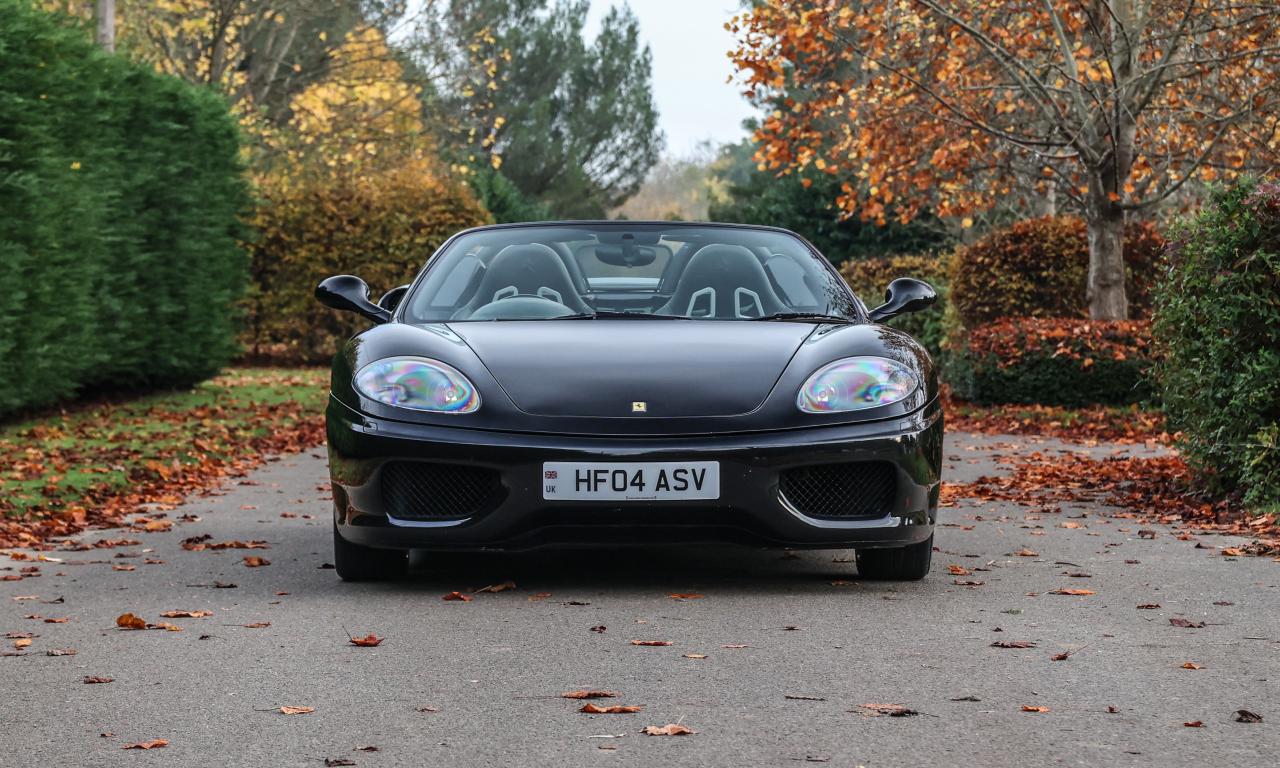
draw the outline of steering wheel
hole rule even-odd
[[[557,301],[540,296],[522,295],[509,295],[479,307],[465,317],[456,316],[452,319],[463,320],[509,320],[532,319],[549,319],[576,314],[573,309]]]

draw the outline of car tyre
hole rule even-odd
[[[914,581],[923,579],[930,569],[933,543],[932,535],[925,541],[903,547],[861,550],[856,551],[856,563],[859,575],[863,578],[873,580]]]
[[[347,582],[394,580],[404,577],[408,573],[409,551],[401,549],[388,549],[369,547],[350,542],[343,538],[334,524],[334,565],[339,577]]]

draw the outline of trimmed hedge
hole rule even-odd
[[[872,309],[883,302],[884,293],[889,283],[900,277],[912,277],[928,281],[938,292],[938,302],[929,310],[900,316],[889,321],[888,325],[912,334],[936,359],[940,354],[945,334],[943,317],[948,298],[949,255],[907,255],[847,261],[839,267],[840,273],[858,296]]]
[[[1148,398],[1152,390],[1143,374],[1151,367],[1151,344],[1149,324],[1144,321],[1097,321],[1051,318],[1021,318],[1000,320],[968,331],[963,347],[951,357],[948,381],[959,398],[979,403],[1033,403],[1068,406],[1134,403]]]
[[[282,363],[319,363],[329,361],[344,341],[370,323],[354,314],[326,309],[314,299],[315,285],[334,274],[353,274],[367,280],[375,302],[383,292],[411,281],[436,248],[456,231],[489,222],[489,214],[466,187],[424,158],[407,158],[401,165],[357,175],[291,177],[270,175],[258,186],[261,203],[252,220],[259,234],[251,245],[253,286],[248,304],[249,316],[243,339],[254,358]]]
[[[237,217],[250,201],[240,174],[238,130],[224,102],[212,93],[99,50],[84,29],[71,27],[22,0],[0,0],[0,360],[0,415],[51,403],[95,387],[178,386],[192,383],[213,374],[235,354],[235,305],[247,274],[247,259],[236,243],[242,230]]]
[[[1155,371],[1169,425],[1182,432],[1179,448],[1214,491],[1242,491],[1247,504],[1280,512],[1280,183],[1249,181],[1218,192],[1199,215],[1176,226],[1166,255],[1168,270],[1158,286],[1153,328],[1161,357]]]
[[[1047,217],[1017,222],[1010,227],[992,232],[969,246],[959,248],[951,261],[951,298],[961,322],[968,328],[1008,317],[1088,317],[1086,291],[1089,256],[1085,221],[1070,217]],[[1148,317],[1151,304],[1150,288],[1155,283],[1158,258],[1164,241],[1155,227],[1147,222],[1127,225],[1125,237],[1126,289],[1132,318]]]

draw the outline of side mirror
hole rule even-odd
[[[899,278],[892,281],[886,290],[885,303],[870,311],[870,319],[874,322],[880,323],[902,314],[924,310],[936,302],[937,294],[934,288],[927,282],[912,278]]]
[[[328,307],[343,311],[353,311],[379,324],[389,322],[391,315],[389,311],[369,301],[369,287],[362,279],[351,275],[339,275],[325,279],[315,288],[315,296],[319,302]]]
[[[411,286],[408,284],[396,287],[387,292],[378,300],[377,305],[389,312],[393,312],[405,296]]]

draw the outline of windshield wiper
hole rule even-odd
[[[565,320],[616,319],[641,320],[648,320],[655,319],[670,320],[689,319],[682,316],[672,315],[661,315],[642,312],[623,312],[607,310],[601,310],[595,312],[574,314],[550,318],[546,319]]]
[[[851,324],[856,322],[850,318],[829,314],[805,312],[783,312],[750,319],[754,321],[817,321],[841,324]]]

